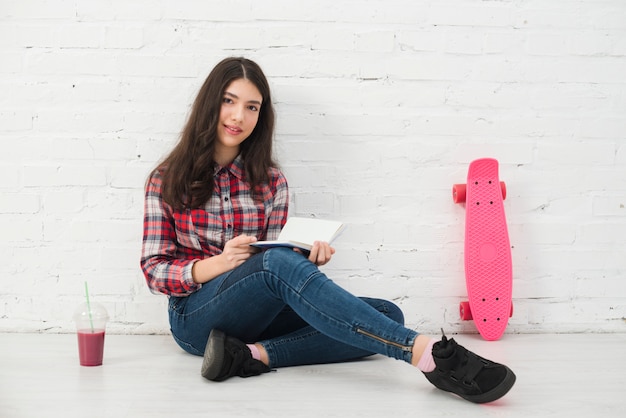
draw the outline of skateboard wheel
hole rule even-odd
[[[506,198],[506,183],[503,181],[501,181],[500,184],[500,186],[502,194],[502,199],[505,200]]]
[[[453,187],[452,191],[454,203],[461,203],[465,202],[466,196],[466,184],[454,184]]]
[[[469,302],[467,301],[463,301],[465,302],[461,302],[459,307],[460,311],[460,316],[462,320],[471,320],[473,319]]]

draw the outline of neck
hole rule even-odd
[[[232,163],[239,153],[239,148],[230,149],[226,149],[216,150],[214,157],[214,160],[219,166],[224,167]]]

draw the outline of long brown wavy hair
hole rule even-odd
[[[270,92],[269,84],[261,68],[253,61],[239,57],[231,57],[223,60],[214,67],[203,84],[193,104],[190,115],[185,125],[178,143],[156,169],[162,173],[162,194],[164,201],[177,210],[202,207],[210,198],[214,189],[214,174],[215,164],[214,157],[221,106],[224,92],[231,82],[238,79],[245,79],[253,83],[262,95],[262,103],[257,124],[249,137],[241,143],[240,150],[244,163],[246,180],[251,184],[253,190],[257,189],[260,185],[269,181],[269,168],[277,166],[273,159],[272,146],[275,117]]]

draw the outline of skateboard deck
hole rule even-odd
[[[511,250],[503,202],[506,196],[506,184],[499,180],[498,161],[489,157],[471,162],[468,171],[467,184],[457,184],[453,186],[453,198],[456,204],[465,202],[466,216],[464,254],[466,285],[469,301],[460,303],[460,313],[463,320],[473,319],[477,329],[483,338],[490,341],[497,340],[502,336],[508,323],[508,319],[512,314],[512,271]]]

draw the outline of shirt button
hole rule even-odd
[[[226,197],[223,199],[227,202],[230,200],[228,199],[230,198]]]

